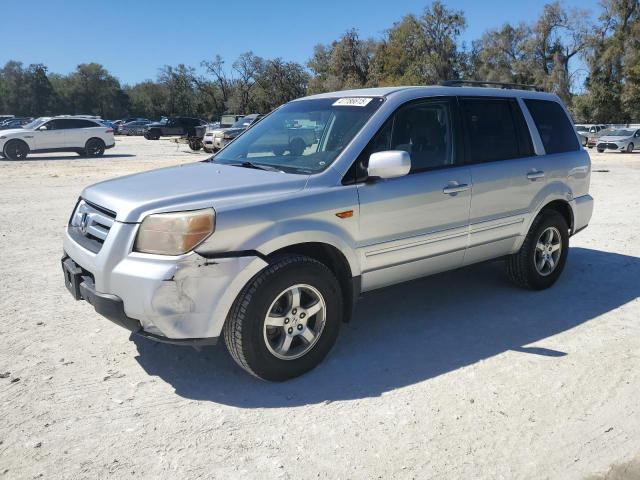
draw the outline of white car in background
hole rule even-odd
[[[598,139],[596,147],[598,152],[602,153],[606,150],[619,151],[621,152],[632,153],[634,149],[636,150],[640,149],[640,128],[629,127],[631,128],[616,129],[609,132]]]
[[[55,117],[41,117],[26,125],[21,128],[0,131],[0,155],[11,160],[23,160],[31,153],[74,152],[84,156],[95,157],[103,155],[104,151],[115,146],[115,142],[113,129],[102,124],[99,119],[80,116],[59,116]]]

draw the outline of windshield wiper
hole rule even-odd
[[[249,161],[245,161],[241,162],[228,163],[228,165],[241,167],[248,168],[257,169],[267,171],[273,171],[282,173],[286,173],[284,171],[275,167],[270,165],[260,164],[253,163]]]

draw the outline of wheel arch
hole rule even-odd
[[[355,304],[360,295],[360,276],[353,274],[351,267],[347,258],[342,251],[333,245],[322,242],[302,242],[283,247],[268,254],[266,257],[269,261],[282,255],[290,255],[295,254],[304,255],[314,259],[326,265],[335,275],[345,296],[344,303],[343,321],[348,322],[351,318]]]
[[[7,146],[11,144],[12,143],[21,143],[25,145],[27,147],[28,151],[31,151],[31,147],[28,142],[23,139],[19,138],[10,138],[4,143],[2,151],[4,152]]]
[[[574,215],[573,210],[571,206],[568,201],[560,199],[556,199],[545,204],[540,210],[540,212],[547,210],[552,210],[557,212],[562,215],[570,229],[571,233],[573,233],[574,223]]]

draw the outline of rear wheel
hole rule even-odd
[[[20,140],[10,140],[4,147],[3,152],[3,156],[11,160],[22,160],[26,159],[29,152],[29,148],[27,144]]]
[[[604,151],[604,149],[602,148],[597,148],[597,150],[599,153],[603,153]]]
[[[238,296],[228,316],[223,331],[226,346],[234,360],[244,369],[256,377],[270,381],[283,381],[300,375],[312,369],[320,363],[335,343],[342,318],[342,296],[338,281],[331,271],[323,264],[309,257],[296,255],[279,258],[253,278]]]
[[[198,139],[190,139],[189,141],[189,145],[190,149],[194,151],[198,151],[202,149],[202,142]]]
[[[568,255],[569,239],[568,226],[564,217],[554,210],[543,210],[535,219],[518,253],[508,257],[506,261],[506,273],[510,280],[518,286],[535,290],[539,290],[547,288],[554,284],[562,272]]]
[[[105,143],[101,139],[93,138],[88,140],[85,146],[85,152],[86,156],[91,157],[98,157],[103,155],[105,150]]]
[[[633,143],[629,143],[626,149],[626,152],[629,153],[633,153],[634,148],[634,144]]]

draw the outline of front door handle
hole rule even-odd
[[[451,195],[455,194],[469,190],[470,186],[467,184],[459,184],[452,182],[451,183],[444,187],[443,189],[443,193],[446,194]]]
[[[542,171],[535,171],[527,174],[527,179],[532,180],[540,179],[545,177],[545,173]]]

